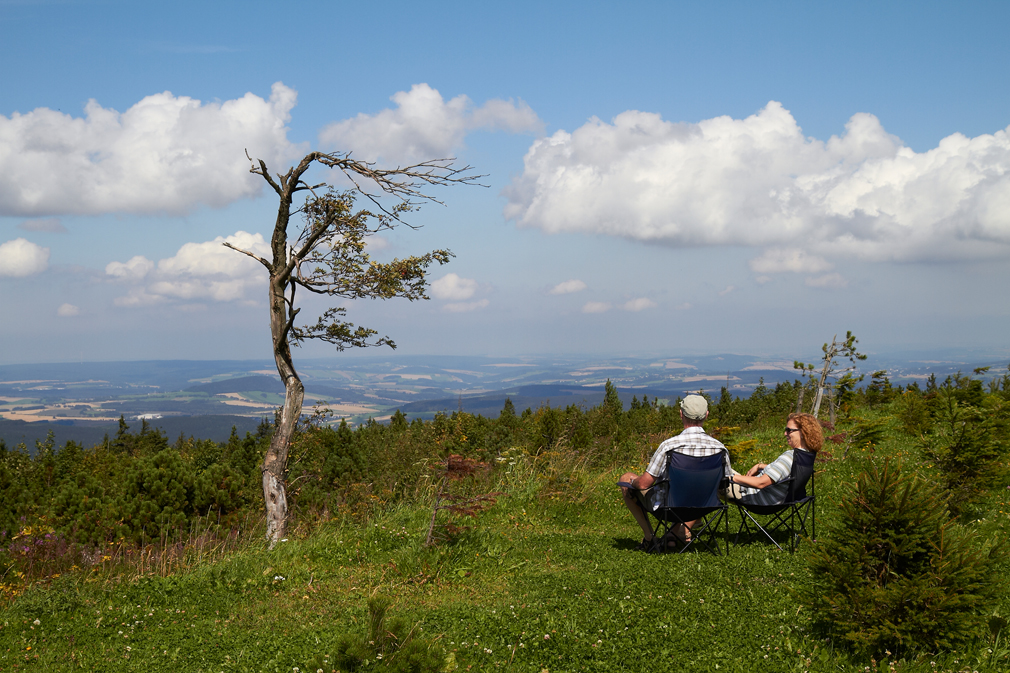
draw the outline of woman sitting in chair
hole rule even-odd
[[[727,499],[733,501],[744,501],[750,504],[767,505],[782,503],[786,496],[788,487],[783,481],[791,475],[794,451],[798,450],[816,453],[823,446],[823,436],[819,422],[813,415],[804,413],[795,413],[788,416],[785,432],[789,448],[770,464],[756,463],[744,476],[734,472],[729,485],[724,494]]]

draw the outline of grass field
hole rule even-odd
[[[622,505],[614,483],[622,470],[643,467],[645,450],[638,464],[589,469],[574,455],[515,456],[473,489],[505,492],[495,506],[465,523],[470,528],[435,546],[424,547],[431,508],[425,501],[389,506],[364,520],[328,520],[270,550],[250,531],[236,550],[190,547],[184,563],[174,567],[108,561],[33,586],[11,600],[0,613],[0,671],[333,671],[342,635],[367,632],[368,597],[385,596],[392,600],[390,614],[404,618],[417,636],[446,650],[445,670],[559,671],[1010,671],[1010,651],[1001,634],[980,636],[957,651],[878,661],[858,659],[811,631],[811,618],[798,603],[793,590],[809,580],[806,553],[816,542],[804,541],[795,555],[758,543],[732,547],[728,557],[701,553],[651,555],[630,551],[642,535]],[[816,476],[818,533],[837,515],[837,502],[858,473],[889,456],[915,465],[921,461],[909,438],[891,427],[875,447],[852,448],[844,458],[842,446],[830,445]],[[963,525],[985,536],[1006,536],[1010,495],[1001,485]],[[783,445],[776,431],[736,438],[757,440],[737,468],[776,457]],[[1005,597],[995,613],[1010,616],[1010,597]],[[740,521],[733,511],[731,530]]]

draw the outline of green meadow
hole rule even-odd
[[[642,535],[621,502],[615,482],[626,469],[640,471],[659,442],[679,430],[675,408],[637,400],[625,411],[613,395],[593,409],[504,410],[497,420],[457,413],[423,423],[396,416],[389,425],[328,426],[320,416],[301,429],[288,470],[293,532],[272,550],[262,540],[255,457],[269,431],[217,445],[183,437],[173,445],[155,432],[127,433],[99,448],[70,447],[73,458],[58,462],[66,449],[42,446],[31,456],[17,447],[5,447],[0,482],[5,494],[0,661],[1,671],[345,671],[349,670],[564,671],[1010,671],[1010,652],[1003,629],[1010,612],[1005,549],[1010,507],[1003,434],[1007,417],[1004,384],[957,377],[924,389],[893,389],[883,381],[846,393],[816,466],[816,540],[803,539],[794,555],[764,543],[730,544],[730,553],[648,554],[632,551]],[[859,478],[886,466],[899,469],[920,490],[937,489],[944,533],[983,556],[986,586],[955,606],[939,603],[933,618],[950,636],[942,647],[899,640],[896,648],[868,649],[825,617],[809,590],[818,586],[813,556],[833,535],[847,544],[843,503],[851,502]],[[750,399],[714,398],[706,428],[728,444],[737,470],[774,459],[785,447],[782,426],[796,404],[800,383],[759,389]],[[923,582],[957,591],[960,565],[946,557]],[[433,544],[426,544],[437,494],[457,498],[458,511],[436,511]],[[445,477],[448,456],[465,456],[472,469],[453,480]],[[58,500],[70,492],[89,499],[87,508],[70,508]],[[213,501],[210,471],[232,490]],[[731,538],[741,520],[731,509]],[[135,502],[156,502],[154,513]]]

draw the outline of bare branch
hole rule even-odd
[[[454,158],[435,159],[392,169],[376,169],[374,163],[351,159],[351,152],[326,154],[319,152],[316,161],[328,167],[340,169],[354,185],[355,190],[373,202],[380,210],[398,221],[402,221],[399,212],[387,209],[379,200],[381,193],[394,196],[407,208],[400,211],[411,210],[422,202],[444,203],[426,191],[426,187],[459,184],[488,187],[478,181],[487,175],[472,173],[473,169],[470,165],[459,167],[453,166]],[[369,180],[379,187],[379,193],[364,188],[355,175]]]
[[[259,262],[269,270],[271,269],[271,265],[269,261],[249,251],[237,247],[227,242],[223,242],[224,246],[246,255],[254,259]]]
[[[256,174],[264,178],[267,182],[279,195],[283,196],[281,187],[272,179],[265,163],[263,160],[253,160],[246,149],[245,152],[247,157],[251,163],[250,173]]]

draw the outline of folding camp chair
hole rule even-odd
[[[697,544],[716,554],[720,554],[717,537],[720,523],[724,523],[724,536],[727,554],[729,553],[728,506],[718,499],[718,491],[725,473],[725,456],[722,452],[702,457],[690,456],[672,450],[669,455],[667,474],[668,489],[665,505],[653,511],[645,510],[657,521],[654,550],[666,551],[668,542],[677,540],[676,551],[682,553]],[[687,522],[696,522],[690,529],[690,540],[680,541],[673,533],[681,525],[685,531]]]
[[[795,552],[796,544],[801,534],[813,538],[815,533],[815,497],[813,480],[815,453],[803,450],[794,450],[792,469],[789,477],[775,485],[786,485],[786,491],[783,502],[776,504],[757,504],[747,501],[746,497],[736,502],[742,521],[733,543],[738,544],[742,534],[748,537],[761,539],[761,534],[782,551],[782,548],[773,536],[780,531],[789,531],[790,552]],[[763,526],[753,515],[768,517]],[[809,517],[811,525],[808,536],[806,525]],[[807,484],[811,493],[807,494]]]

